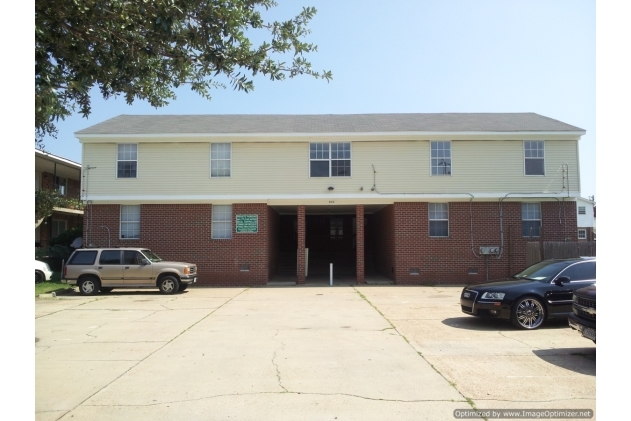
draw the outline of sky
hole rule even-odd
[[[81,146],[73,133],[121,114],[332,114],[387,113],[490,112],[534,112],[584,129],[586,133],[579,142],[581,193],[583,197],[596,196],[596,7],[594,1],[576,0],[483,1],[325,0],[279,0],[280,5],[263,16],[283,21],[297,15],[304,6],[314,6],[318,12],[308,26],[313,31],[305,40],[318,45],[318,52],[307,55],[315,70],[331,70],[334,78],[330,83],[307,76],[273,82],[263,77],[255,77],[255,90],[247,93],[225,89],[214,90],[211,102],[185,88],[176,91],[178,98],[165,107],[156,109],[141,100],[129,106],[122,98],[104,100],[93,89],[92,112],[88,119],[76,115],[58,123],[59,137],[44,140],[46,151],[81,163]]]

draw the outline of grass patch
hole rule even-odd
[[[35,297],[39,297],[39,294],[43,294],[63,290],[73,289],[73,286],[68,285],[61,282],[61,276],[60,272],[54,272],[52,276],[50,281],[46,281],[41,283],[35,284]]]

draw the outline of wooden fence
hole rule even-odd
[[[542,260],[557,258],[567,258],[585,256],[596,256],[596,241],[591,241],[589,242],[531,242],[527,243],[527,265],[531,265]]]

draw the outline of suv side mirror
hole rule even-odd
[[[554,281],[554,284],[558,286],[564,286],[565,283],[569,283],[570,282],[570,278],[566,276],[561,276]]]
[[[140,260],[140,264],[145,265],[151,264],[150,263],[150,261],[148,259],[144,258]]]

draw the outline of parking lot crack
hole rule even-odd
[[[102,299],[104,298],[96,298],[92,300],[91,300],[81,303],[76,306],[69,308],[62,309],[54,312],[48,313],[44,315],[34,317],[37,319],[49,316],[63,311],[72,310],[76,309],[76,308],[89,303],[97,301]]]
[[[244,288],[243,290],[228,299],[223,303],[209,312],[198,320],[190,325],[178,334],[166,342],[161,346],[157,347],[154,351],[148,354],[143,359],[139,360],[118,376],[108,383],[88,396],[72,408],[71,412],[73,411],[100,392],[106,389],[111,385],[124,376],[138,365],[149,358],[169,344],[173,342],[185,333],[212,315],[217,311],[235,299],[250,288]]]
[[[386,402],[409,403],[438,402],[459,402],[466,403],[466,399],[461,400],[441,399],[413,399],[409,400],[401,399],[374,398],[360,395],[345,393],[327,393],[305,392],[298,392],[287,391],[283,392],[257,392],[235,393],[222,394],[206,396],[196,398],[141,404],[124,404],[114,405],[110,404],[98,405],[84,405],[92,407],[147,407],[199,401],[211,399],[215,399],[225,397],[248,396],[265,395],[291,395],[314,396],[342,396],[355,398],[364,400]]]
[[[520,340],[509,336],[503,335],[505,334],[501,331],[497,332],[502,336],[508,339],[514,340],[522,344],[528,346],[526,347],[531,347],[538,350],[541,348],[535,347]]]
[[[280,349],[275,349],[273,355],[272,359],[272,363],[274,366],[276,371],[276,375],[278,382],[279,386],[286,392],[288,392],[288,390],[283,386],[280,372],[277,362],[276,364],[276,359],[277,353]],[[273,335],[273,340],[280,343],[281,345],[280,350],[284,349],[284,343],[277,339],[278,333],[279,335],[279,330],[276,330],[276,332],[274,336]]]
[[[362,293],[353,286],[353,288],[364,301],[365,301],[386,320],[386,321],[401,337],[426,363],[430,365],[430,367],[454,388],[459,395],[462,396],[463,401],[465,401],[471,406],[473,410],[478,411],[475,402],[470,398],[464,396],[461,391],[457,388],[455,384],[447,379],[443,373],[442,373],[422,355],[422,353],[417,351],[414,347],[401,331]]]

